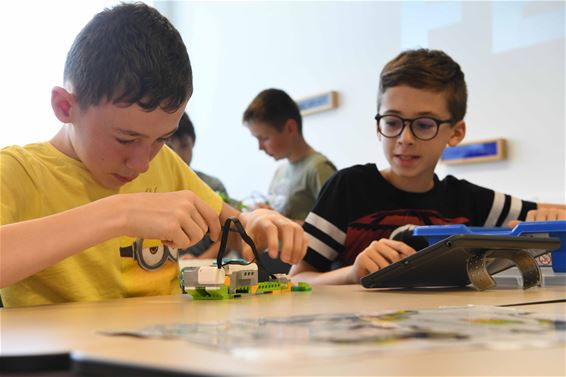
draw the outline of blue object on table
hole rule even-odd
[[[554,272],[566,272],[566,220],[558,221],[532,222],[521,222],[513,228],[497,227],[468,227],[463,224],[431,226],[418,226],[413,231],[413,235],[425,237],[431,245],[440,241],[452,235],[459,234],[479,234],[509,236],[533,236],[537,234],[544,234],[553,237],[559,238],[561,242],[560,248],[551,252],[552,262],[552,267]]]

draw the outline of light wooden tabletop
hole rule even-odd
[[[560,375],[566,375],[566,351],[565,347],[524,350],[477,350],[469,351],[448,350],[429,352],[410,352],[402,354],[387,354],[371,357],[361,355],[315,359],[292,359],[246,360],[184,341],[111,337],[100,334],[102,330],[135,329],[158,324],[191,323],[277,316],[334,313],[368,312],[395,309],[421,309],[445,306],[518,304],[566,299],[566,287],[549,287],[524,290],[514,288],[489,290],[481,292],[466,289],[367,290],[358,285],[314,287],[313,292],[300,292],[242,298],[223,301],[194,301],[186,295],[134,298],[94,302],[86,302],[0,310],[1,354],[7,355],[73,352],[73,358],[78,361],[91,360],[180,372],[194,372],[206,374],[309,375]],[[521,306],[525,311],[556,313],[566,319],[566,303],[561,303]]]

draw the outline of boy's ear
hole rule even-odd
[[[285,122],[284,129],[289,133],[298,133],[298,125],[295,119],[289,119]]]
[[[55,115],[62,123],[72,123],[72,112],[73,108],[77,105],[74,95],[65,89],[61,87],[53,87],[51,94],[51,105]]]
[[[452,132],[450,137],[448,141],[448,145],[452,147],[457,145],[464,139],[466,132],[466,126],[465,121],[462,120],[458,122],[452,127]]]

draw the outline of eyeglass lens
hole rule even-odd
[[[410,126],[413,133],[417,138],[425,140],[433,138],[436,135],[438,126],[435,120],[428,118],[418,118],[410,121]],[[394,115],[387,115],[380,118],[379,125],[380,132],[387,137],[396,137],[402,133],[405,123],[402,118]]]

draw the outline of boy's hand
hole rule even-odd
[[[273,209],[268,203],[264,202],[260,202],[255,204],[254,209],[267,209],[271,210]]]
[[[126,204],[117,211],[125,216],[124,224],[125,234],[132,237],[162,240],[163,244],[175,248],[186,248],[200,241],[207,232],[212,240],[218,240],[221,229],[219,218],[215,211],[194,193],[187,190],[165,193],[143,193],[119,195]]]
[[[351,281],[357,284],[364,275],[377,271],[416,252],[412,247],[402,242],[385,238],[383,238],[377,241],[374,241],[363,251],[357,256],[351,271]]]
[[[242,223],[246,231],[256,244],[258,251],[267,248],[269,256],[274,259],[278,257],[285,263],[295,264],[302,260],[306,252],[307,246],[307,238],[301,226],[295,222],[285,217],[274,211],[266,209],[257,209],[251,212],[247,212],[240,214],[239,219]],[[245,259],[250,260],[254,258],[252,250],[247,244],[243,243],[242,250],[242,254]]]
[[[528,212],[525,221],[529,222],[538,221],[547,221],[566,220],[566,210],[561,208],[543,207]],[[520,220],[513,220],[508,223],[508,227],[513,227],[520,223]]]

